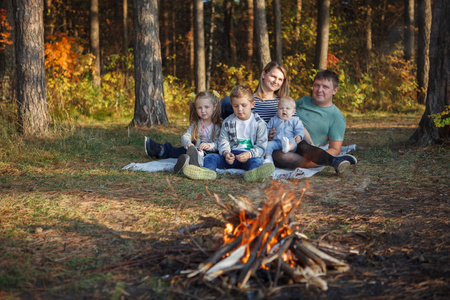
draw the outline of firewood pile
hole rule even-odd
[[[334,257],[342,257],[357,252],[348,248],[334,246],[321,241],[313,241],[298,231],[298,226],[293,223],[294,214],[300,203],[305,191],[304,188],[300,197],[295,197],[293,193],[280,193],[279,187],[272,187],[268,192],[268,200],[264,201],[260,207],[255,207],[247,198],[230,196],[233,204],[224,204],[217,195],[213,195],[216,201],[223,209],[223,216],[227,223],[224,230],[223,243],[205,262],[200,264],[197,270],[188,270],[184,272],[188,278],[199,277],[206,281],[222,280],[242,290],[249,289],[252,282],[264,287],[263,281],[269,281],[272,288],[276,287],[279,281],[291,283],[305,283],[309,285],[313,285],[322,290],[327,290],[327,283],[323,278],[326,274],[346,272],[350,266],[342,260]]]

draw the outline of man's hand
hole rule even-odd
[[[234,163],[235,159],[235,155],[233,153],[229,152],[225,152],[224,154],[223,152],[223,156],[224,156],[227,163],[231,165],[232,164]]]
[[[244,163],[245,163],[249,160],[251,156],[250,157],[250,152],[243,152],[236,156],[236,158],[239,162]]]
[[[210,148],[210,147],[209,143],[201,143],[199,147],[198,146],[198,150],[209,150]]]
[[[294,139],[297,144],[301,142],[302,138],[301,136],[297,135],[294,137]]]
[[[272,128],[269,133],[268,139],[269,141],[273,140],[274,136],[275,136],[276,132],[275,128]]]

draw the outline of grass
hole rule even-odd
[[[129,120],[118,120],[108,123],[94,122],[55,126],[46,138],[24,139],[16,135],[8,122],[2,118],[0,137],[0,298],[19,298],[33,295],[37,297],[69,295],[73,292],[88,297],[120,299],[129,285],[134,283],[147,292],[151,290],[155,298],[167,296],[171,282],[160,278],[167,272],[163,268],[158,275],[143,266],[134,268],[107,268],[124,262],[124,257],[132,257],[166,245],[180,245],[186,238],[177,235],[177,229],[197,223],[201,216],[212,216],[220,219],[220,209],[207,194],[205,185],[222,199],[227,199],[227,194],[248,196],[256,202],[264,198],[263,190],[269,183],[246,184],[241,177],[226,175],[208,183],[189,180],[182,175],[123,171],[122,167],[132,162],[148,162],[143,147],[144,136],[148,135],[157,141],[178,144],[187,124],[179,120],[167,126],[157,126],[147,131],[126,128]],[[359,163],[344,177],[335,176],[334,170],[326,169],[312,178],[297,183],[309,187],[298,219],[308,237],[319,237],[327,231],[339,236],[362,228],[364,232],[395,231],[402,227],[402,217],[392,215],[388,207],[375,207],[366,201],[375,200],[387,203],[405,200],[407,190],[432,189],[444,194],[448,192],[449,168],[448,146],[407,147],[407,140],[418,124],[421,113],[403,115],[393,114],[347,115],[346,145],[355,143],[362,148],[355,153]],[[424,201],[424,192],[419,196],[410,195],[408,199],[417,197],[418,201]]]

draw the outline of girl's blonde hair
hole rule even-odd
[[[278,97],[282,97],[289,96],[289,82],[288,73],[284,66],[283,66],[277,62],[273,61],[268,63],[265,67],[263,71],[266,74],[272,70],[274,68],[276,68],[282,72],[284,76],[284,80],[280,88],[276,92],[275,90],[275,95]],[[258,83],[257,87],[256,87],[254,95],[262,100],[264,100],[264,96],[265,94],[262,76],[261,76]]]
[[[215,138],[216,128],[220,129],[221,125],[221,117],[220,119],[221,110],[219,102],[220,102],[219,97],[214,94],[219,94],[213,90],[213,92],[209,91],[203,91],[196,95],[195,99],[189,101],[190,114],[189,115],[189,123],[194,125],[192,136],[192,140],[197,140],[198,124],[201,118],[198,116],[195,105],[197,100],[201,98],[205,98],[209,99],[215,108],[212,115],[211,119],[213,124],[212,136],[213,140]]]

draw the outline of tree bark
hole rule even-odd
[[[278,63],[282,64],[282,28],[281,21],[282,17],[281,6],[281,1],[279,0],[274,0],[273,3],[274,14],[275,24],[275,58]]]
[[[418,93],[418,103],[424,104],[426,99],[426,92],[428,87],[429,71],[430,66],[429,59],[429,53],[431,25],[432,19],[431,4],[431,0],[418,0],[418,40],[417,71]]]
[[[92,74],[93,80],[93,87],[100,87],[101,82],[100,79],[100,42],[99,21],[99,17],[98,0],[91,0],[90,7],[90,35],[91,51],[94,56],[93,70]]]
[[[253,56],[254,50],[253,52],[254,43],[253,45],[254,35],[254,1],[252,0],[247,0],[247,34],[246,47],[247,51],[246,52],[247,55],[246,60],[247,58],[246,64],[248,69],[250,71],[253,60]]]
[[[266,15],[265,6],[265,0],[255,0],[254,4],[255,12],[255,32],[258,51],[258,64],[261,71],[271,60],[269,42],[269,37],[267,27]]]
[[[404,21],[405,25],[404,32],[404,44],[405,42],[404,49],[405,59],[409,61],[413,58],[414,54],[414,0],[404,0]]]
[[[45,64],[44,47],[43,0],[14,0],[13,5],[15,20],[15,43],[16,65],[19,132],[26,136],[30,136],[46,132],[48,128],[49,119],[46,89]]]
[[[327,69],[328,44],[329,40],[330,13],[330,0],[319,0],[318,13],[318,20],[317,35],[316,44],[315,67],[316,69],[321,70]]]
[[[365,33],[366,37],[365,42],[365,58],[366,71],[368,71],[370,67],[371,60],[372,46],[372,13],[371,0],[366,0],[366,12]]]
[[[300,38],[301,20],[302,2],[302,0],[297,0],[296,20],[295,31],[295,52],[298,53],[300,48]]]
[[[215,17],[215,1],[211,0],[211,13],[210,22],[209,39],[208,56],[208,60],[206,76],[206,90],[210,90],[210,82],[213,60],[214,38]]]
[[[123,42],[123,50],[125,55],[127,55],[128,51],[128,9],[128,2],[127,0],[123,0]]]
[[[446,0],[435,0],[432,22],[430,48],[430,62],[429,83],[427,93],[426,108],[418,127],[411,140],[421,145],[427,145],[431,143],[440,143],[449,139],[450,133],[450,126],[440,127],[436,127],[430,115],[440,113],[444,111],[446,106],[450,106],[450,17],[450,1]]]
[[[161,50],[159,38],[157,0],[133,0],[133,7],[134,32],[135,44],[135,108],[134,117],[130,125],[141,127],[150,127],[153,125],[168,123],[168,119],[165,106],[161,54]]]
[[[196,93],[206,90],[206,80],[205,57],[205,52],[204,29],[204,6],[202,0],[194,0],[194,10],[195,14],[194,21],[194,37],[195,59],[195,73]]]
[[[195,31],[194,26],[194,19],[195,15],[193,3],[191,1],[190,6],[190,12],[191,16],[190,21],[189,45],[190,53],[190,61],[189,59],[190,65],[190,70],[191,85],[195,87],[195,60],[194,31]]]

